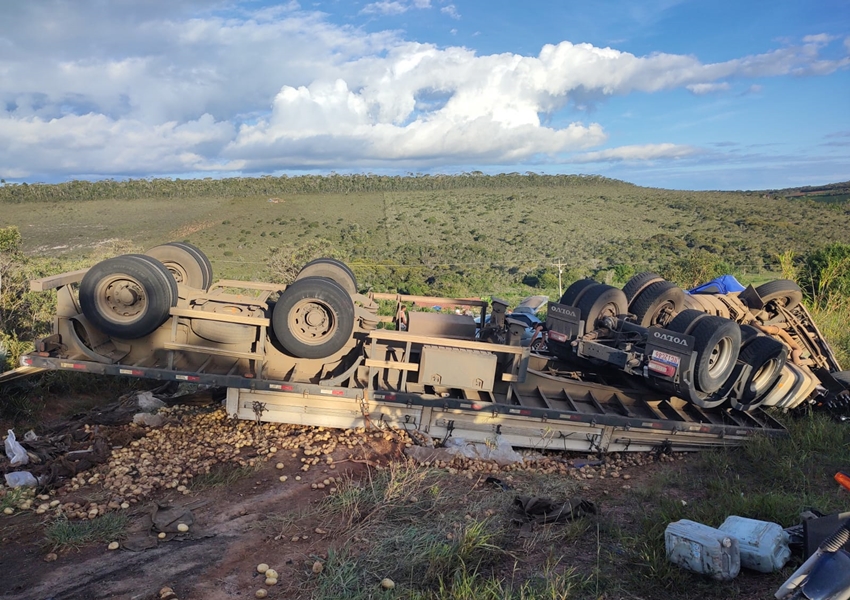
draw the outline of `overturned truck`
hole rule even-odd
[[[86,269],[31,281],[32,290],[58,294],[53,334],[37,341],[34,352],[21,357],[21,367],[0,376],[0,383],[43,370],[66,370],[227,387],[227,411],[234,418],[334,427],[389,427],[418,430],[434,438],[461,437],[472,442],[507,442],[517,447],[594,452],[684,450],[739,444],[754,434],[785,435],[784,429],[764,407],[788,410],[808,403],[846,403],[850,382],[801,303],[802,294],[793,283],[781,280],[739,292],[688,294],[653,273],[637,274],[622,290],[590,280],[575,281],[548,309],[548,349],[534,353],[519,343],[526,324],[511,320],[506,302],[359,292],[354,272],[337,260],[321,258],[306,264],[291,285],[214,279],[210,262],[200,249],[177,241],[137,254],[114,257]],[[379,303],[474,308],[479,319],[467,315],[412,311],[404,332],[383,327],[392,318],[378,315]]]

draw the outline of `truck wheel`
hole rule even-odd
[[[740,351],[740,327],[734,322],[717,316],[707,316],[696,324],[692,332],[695,342],[695,349],[697,353],[697,364],[695,370],[696,386],[705,393],[714,392],[724,384],[733,370]]]
[[[349,267],[342,262],[331,258],[318,258],[306,264],[300,271],[296,277],[296,281],[302,279],[309,277],[322,277],[330,279],[336,282],[346,291],[351,295],[358,294],[358,288],[356,278],[354,274]]]
[[[212,282],[212,267],[206,255],[198,248],[191,244],[183,242],[171,242],[150,249],[145,254],[161,261],[171,273],[177,282],[193,288],[207,290]]]
[[[698,309],[685,309],[678,314],[670,323],[664,328],[677,333],[689,334],[695,325],[696,322],[707,316],[706,313]]]
[[[584,290],[577,305],[585,322],[585,330],[590,331],[594,329],[597,321],[605,317],[616,317],[621,314],[626,314],[628,307],[625,297],[621,289],[604,284],[598,284]]]
[[[643,272],[635,275],[625,284],[622,290],[626,297],[630,305],[641,291],[651,284],[659,281],[663,281],[662,277],[656,273],[652,272]]]
[[[762,404],[766,397],[767,392],[781,374],[787,358],[787,350],[784,344],[766,336],[757,336],[744,346],[740,353],[738,360],[753,367],[743,386],[743,391],[740,397],[731,399],[732,408],[744,411],[752,410]]]
[[[592,279],[583,279],[575,282],[570,285],[559,300],[560,304],[571,306],[576,306],[577,302],[586,289],[599,283]]]
[[[685,293],[682,289],[667,281],[655,281],[641,291],[630,304],[629,311],[635,315],[637,323],[643,327],[660,326],[669,321],[684,308]]]
[[[167,269],[155,259],[142,255],[124,255],[100,262],[87,271],[80,284],[79,299],[82,312],[92,324],[107,335],[122,339],[137,339],[150,334],[167,320],[170,308],[176,304],[177,298],[176,283]]]
[[[781,279],[768,282],[754,289],[765,304],[772,301],[786,309],[790,310],[797,306],[802,300],[803,295],[801,289],[795,282],[788,280]]]
[[[734,322],[724,318],[710,315],[691,309],[681,311],[665,329],[679,333],[688,334],[694,337],[697,357],[694,367],[694,383],[697,390],[709,394],[719,389],[726,381],[734,368],[740,351],[741,339],[740,327]]]
[[[760,335],[760,331],[756,328],[750,325],[740,325],[741,333],[741,344],[742,350],[755,338]]]
[[[328,357],[343,348],[350,339],[354,328],[354,306],[351,296],[335,281],[321,277],[308,277],[296,281],[287,287],[281,294],[273,310],[272,319],[273,330],[284,349],[297,357],[311,359]]]

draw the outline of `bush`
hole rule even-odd
[[[822,304],[829,301],[830,296],[837,294],[843,296],[850,296],[850,244],[833,243],[804,257],[799,277],[801,286],[810,298],[817,304]]]
[[[734,274],[732,266],[714,254],[702,249],[697,249],[686,253],[682,256],[673,260],[659,271],[661,275],[685,289],[693,288],[723,274]]]

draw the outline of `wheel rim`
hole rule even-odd
[[[666,301],[653,312],[650,317],[649,325],[661,326],[662,327],[668,324],[675,315],[676,309],[675,303],[671,301]]]
[[[776,374],[778,362],[780,361],[776,358],[772,358],[764,363],[758,370],[752,379],[752,387],[757,396],[773,381]]]
[[[720,374],[724,373],[729,364],[732,353],[732,338],[724,337],[713,347],[708,362],[708,372],[711,378],[715,378]]]
[[[594,319],[594,324],[605,317],[609,317],[616,318],[619,313],[619,309],[617,303],[611,302],[604,305],[596,315]]]
[[[311,299],[300,300],[289,312],[287,320],[290,332],[301,342],[310,345],[319,345],[335,334],[337,327],[337,320],[335,314],[330,306],[316,299]]]
[[[136,279],[125,274],[116,274],[115,276],[103,279],[96,288],[95,301],[101,314],[118,323],[131,323],[141,318],[145,313],[148,307],[148,299],[143,284]]]
[[[176,263],[172,262],[163,262],[164,265],[172,275],[178,284],[182,284],[186,282],[189,278],[189,276],[185,269],[180,265]]]

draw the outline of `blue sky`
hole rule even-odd
[[[513,2],[505,0],[407,0],[298,2],[186,0],[43,0],[36,2],[0,1],[0,176],[10,182],[135,177],[212,177],[339,172],[409,173],[518,172],[599,174],[649,186],[679,189],[764,189],[850,181],[850,0],[800,1],[677,1]]]

